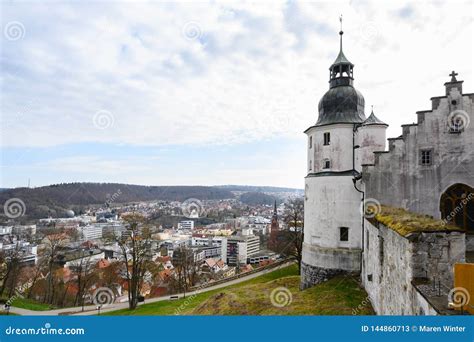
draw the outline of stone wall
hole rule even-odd
[[[347,272],[340,270],[328,269],[317,267],[302,263],[301,268],[301,280],[300,287],[303,291],[305,289],[326,281],[335,276],[342,274],[347,273]]]
[[[474,178],[470,170],[474,170],[474,156],[473,152],[474,140],[474,94],[463,94],[459,81],[457,87],[451,85],[447,91],[447,96],[436,97],[432,109],[418,112],[418,120],[416,124],[403,125],[401,137],[389,139],[389,151],[375,153],[374,165],[365,165],[362,171],[366,194],[366,198],[373,198],[384,204],[396,207],[403,207],[411,211],[432,216],[436,218],[441,218],[440,207],[440,196],[451,186],[460,182],[474,188]],[[459,133],[450,133],[450,120],[455,115],[462,117],[466,123],[463,131]],[[421,150],[432,150],[432,165],[421,165]]]
[[[440,280],[447,288],[452,288],[453,270],[452,265],[457,262],[464,262],[465,250],[465,234],[457,232],[446,233],[442,232],[430,233],[426,232],[413,234],[407,238],[379,223],[372,223],[365,220],[365,249],[363,255],[361,280],[369,296],[376,313],[380,315],[407,315],[436,314],[437,310],[433,306],[417,289],[413,284],[414,279],[424,278],[427,282],[434,280]]]

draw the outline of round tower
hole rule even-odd
[[[375,161],[374,151],[384,151],[386,142],[386,130],[388,125],[379,119],[375,114],[372,107],[371,114],[363,124],[357,128],[356,137],[356,142],[359,147],[356,154],[356,170],[361,171],[361,165],[373,165]]]
[[[340,50],[336,59],[329,69],[329,89],[320,100],[318,108],[319,114],[317,122],[305,131],[308,137],[307,154],[308,159],[307,174],[305,178],[305,205],[304,236],[301,277],[301,287],[306,288],[322,281],[333,275],[343,272],[360,271],[362,236],[361,193],[354,188],[353,178],[359,175],[356,157],[357,145],[357,130],[366,120],[364,112],[365,101],[361,93],[353,87],[353,65],[345,56],[342,49],[342,27],[340,33]]]

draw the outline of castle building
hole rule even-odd
[[[396,314],[440,313],[426,302],[419,288],[412,284],[420,280],[441,284],[448,289],[453,287],[453,266],[474,257],[474,128],[470,121],[474,119],[474,94],[465,94],[455,72],[451,72],[451,80],[445,83],[445,95],[431,98],[431,109],[416,112],[418,120],[417,124],[402,125],[402,135],[388,140],[388,151],[385,150],[387,124],[378,119],[373,110],[366,118],[364,97],[354,86],[354,66],[343,53],[342,44],[343,33],[341,28],[339,54],[329,69],[329,89],[320,100],[318,108],[319,114],[317,121],[305,131],[308,138],[307,153],[307,174],[305,178],[305,204],[304,237],[301,274],[301,289],[307,288],[340,273],[359,273],[377,312]],[[383,207],[401,208],[412,215],[414,221],[427,217],[435,221],[420,223],[417,231],[402,232],[366,216],[367,203],[374,205],[378,211]],[[393,285],[390,295],[382,289]],[[412,309],[404,311],[404,304]],[[397,253],[401,254],[398,259],[393,257]]]
[[[308,171],[305,181],[305,203],[304,236],[302,264],[302,288],[310,286],[337,272],[344,271],[360,271],[362,238],[361,192],[355,188],[353,180],[360,172],[363,164],[373,163],[373,151],[384,150],[387,124],[378,119],[372,111],[368,119],[365,114],[365,104],[364,97],[354,86],[354,66],[343,53],[342,44],[343,31],[340,30],[340,50],[336,59],[329,69],[329,89],[319,102],[319,116],[317,122],[305,131],[308,137],[307,155]]]

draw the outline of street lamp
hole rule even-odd
[[[98,313],[99,316],[100,314],[100,312],[102,305],[98,305],[97,307]]]
[[[6,303],[4,306],[5,312],[6,310],[7,315],[9,315],[9,313],[11,306],[9,303]]]

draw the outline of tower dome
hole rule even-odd
[[[347,59],[342,50],[342,38],[343,32],[341,26],[340,37],[340,50],[336,59],[329,69],[330,73],[330,81],[329,79],[330,88],[321,99],[318,106],[319,116],[315,126],[320,126],[339,123],[363,123],[366,119],[364,112],[365,102],[364,98],[360,92],[353,87],[353,69],[354,65]]]

